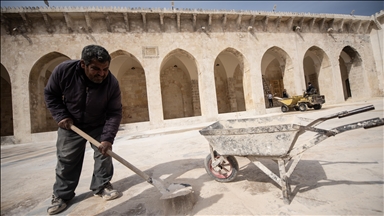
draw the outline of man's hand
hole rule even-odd
[[[70,118],[65,118],[61,120],[58,124],[59,127],[67,130],[70,130],[70,126],[73,125],[73,120]]]
[[[110,142],[106,141],[102,141],[100,146],[98,148],[101,153],[105,156],[109,155],[107,154],[107,150],[112,150],[112,144]]]

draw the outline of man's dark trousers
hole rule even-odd
[[[57,149],[56,183],[53,186],[53,194],[58,197],[64,200],[71,200],[75,195],[74,191],[78,185],[83,163],[87,140],[86,140],[72,130],[67,130],[60,128],[58,130],[58,137],[56,145]],[[108,156],[103,156],[95,146],[91,144],[91,145],[94,150],[94,170],[90,187],[93,193],[97,193],[105,187],[103,186],[112,179],[114,169],[113,168],[112,157]],[[90,130],[83,129],[83,131],[98,141],[100,141],[100,137],[103,128],[102,126],[94,129],[88,129]]]

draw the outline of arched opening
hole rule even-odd
[[[136,57],[127,52],[120,50],[111,53],[111,62],[110,71],[116,76],[119,81],[121,91],[122,103],[122,124],[149,121],[149,115],[147,95],[146,80],[145,72],[142,66]]]
[[[345,46],[341,52],[339,57],[339,61],[340,73],[342,81],[344,98],[346,100],[351,97],[357,97],[355,98],[363,97],[365,85],[364,77],[362,71],[363,71],[362,64],[362,60],[358,52],[350,46]]]
[[[243,57],[240,52],[232,48],[227,48],[219,54],[215,60],[214,65],[214,70],[215,84],[217,105],[218,109],[218,113],[225,113],[232,112],[245,111],[246,109],[244,94],[243,80],[244,74],[244,61]]]
[[[295,83],[293,73],[292,63],[291,59],[285,51],[278,47],[272,47],[266,51],[262,58],[261,67],[263,85],[265,101],[265,108],[270,108],[267,95],[269,91],[275,97],[282,97],[283,90],[285,89],[290,96],[294,90],[294,85]],[[281,105],[273,98],[273,107],[278,107]]]
[[[1,65],[1,79],[0,83],[1,87],[1,93],[0,91],[1,99],[0,97],[1,102],[0,104],[1,120],[0,124],[1,132],[1,136],[10,136],[14,135],[13,124],[13,115],[12,100],[11,83],[10,78],[8,72],[2,64]]]
[[[160,77],[163,113],[164,119],[171,119],[196,116],[200,116],[201,114],[197,68],[195,58],[189,53],[180,49],[176,49],[168,54],[163,61],[160,68]]]
[[[30,107],[31,129],[32,133],[44,132],[53,131],[57,130],[57,124],[49,111],[46,106],[44,96],[44,88],[46,85],[51,74],[55,67],[64,61],[69,60],[70,58],[60,53],[56,52],[52,52],[45,55],[38,60],[34,65],[31,70],[29,80],[29,91]]]

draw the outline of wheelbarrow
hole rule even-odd
[[[370,105],[349,111],[345,111],[322,117],[314,120],[293,115],[287,116],[283,115],[279,116],[243,119],[226,120],[218,121],[198,131],[209,141],[210,153],[206,158],[204,163],[206,172],[218,182],[229,182],[235,179],[239,169],[238,162],[234,156],[246,157],[281,187],[284,203],[289,204],[290,200],[291,190],[289,182],[289,178],[300,160],[305,151],[332,136],[351,130],[361,128],[365,129],[378,126],[384,125],[384,118],[379,118],[369,119],[349,124],[344,125],[328,130],[315,127],[325,121],[336,118],[341,118],[367,111],[375,109],[373,105]],[[277,163],[279,171],[279,176],[274,173],[259,161],[262,159],[271,159]],[[296,145],[299,136],[305,142]],[[306,134],[307,130],[311,132]]]

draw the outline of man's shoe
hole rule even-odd
[[[67,207],[67,203],[63,199],[56,197],[54,196],[56,195],[52,195],[52,199],[51,204],[52,204],[49,208],[48,206],[47,212],[49,215],[53,215],[61,212]]]
[[[103,199],[109,201],[107,200],[112,200],[118,197],[119,197],[120,193],[116,190],[112,188],[114,187],[108,182],[105,186],[104,189],[103,189],[98,193],[93,195],[98,196],[99,196],[103,198]]]

